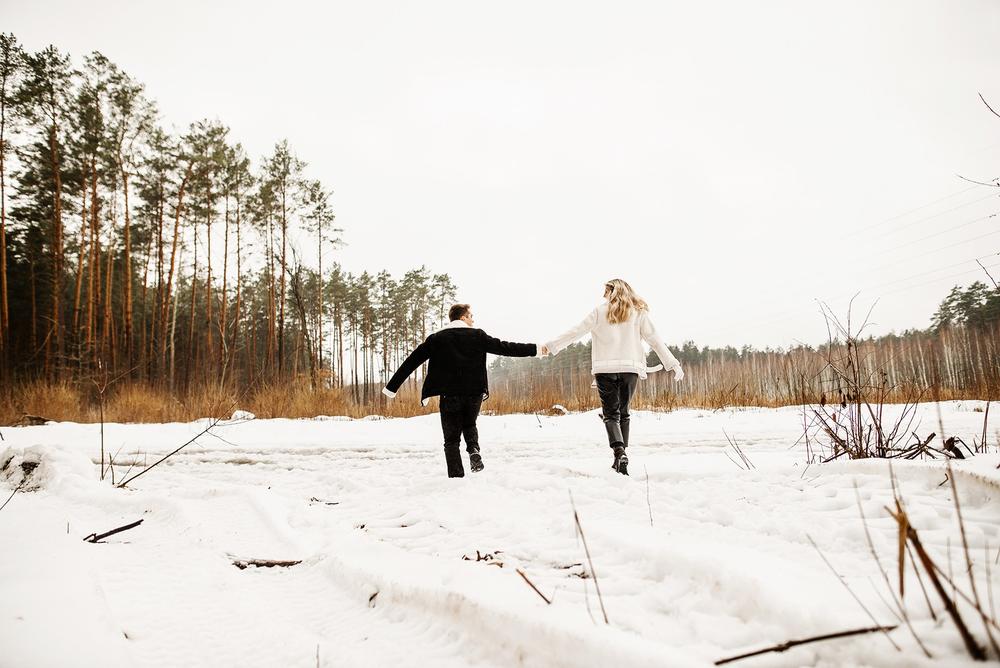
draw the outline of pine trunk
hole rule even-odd
[[[58,379],[63,355],[63,343],[61,325],[62,248],[63,250],[62,227],[61,194],[62,185],[57,144],[57,127],[54,123],[49,129],[50,166],[54,176],[54,198],[52,266],[52,279],[51,290],[52,308],[50,336],[46,338],[46,368],[51,379]]]
[[[134,367],[135,361],[133,338],[133,312],[131,254],[130,215],[128,179],[128,174],[120,153],[118,159],[122,183],[124,202],[124,276],[122,285],[124,308],[124,337],[127,372],[130,376]]]
[[[160,361],[161,375],[167,373],[167,340],[171,298],[180,229],[180,224],[183,207],[183,199],[186,186],[192,174],[194,165],[192,161],[188,166],[184,177],[179,188],[175,216],[175,220],[167,280],[160,307],[161,316],[160,321],[161,325],[160,342]],[[169,376],[171,389],[174,385],[173,374],[173,348],[171,345],[171,355]],[[173,318],[176,319],[176,310]]]

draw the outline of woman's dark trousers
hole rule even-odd
[[[477,421],[483,399],[481,395],[473,396],[442,396],[440,400],[440,412],[444,441],[444,449],[449,477],[464,477],[464,469],[460,449],[460,439],[464,435],[468,453],[479,453]]]
[[[613,448],[617,445],[628,447],[630,421],[629,404],[635,390],[639,375],[635,373],[597,373],[595,377],[602,405],[602,415],[609,441],[609,445]]]

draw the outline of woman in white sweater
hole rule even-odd
[[[628,446],[630,417],[629,404],[638,380],[662,368],[673,371],[675,381],[681,380],[684,375],[680,365],[657,334],[648,314],[649,308],[645,301],[638,297],[628,283],[619,279],[612,279],[605,284],[604,297],[606,301],[590,312],[582,322],[545,345],[548,353],[555,354],[588,333],[592,336],[592,370],[602,405],[602,417],[615,458],[611,468],[627,476],[628,459],[625,450]],[[659,357],[661,364],[647,369],[643,341],[649,344]]]

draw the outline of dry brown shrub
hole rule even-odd
[[[80,391],[68,383],[50,383],[43,381],[30,381],[6,387],[0,392],[0,423],[7,425],[22,423],[25,415],[34,415],[57,421],[82,421],[86,419],[82,409],[82,400]]]
[[[146,386],[135,384],[131,384],[105,393],[104,422],[162,422],[181,421],[185,419],[183,407],[177,400],[162,391]],[[100,417],[100,405],[91,405],[88,410],[89,421],[98,421]]]

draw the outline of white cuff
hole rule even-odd
[[[392,392],[386,388],[382,388],[382,393],[389,398],[393,398],[396,396],[396,392]]]

